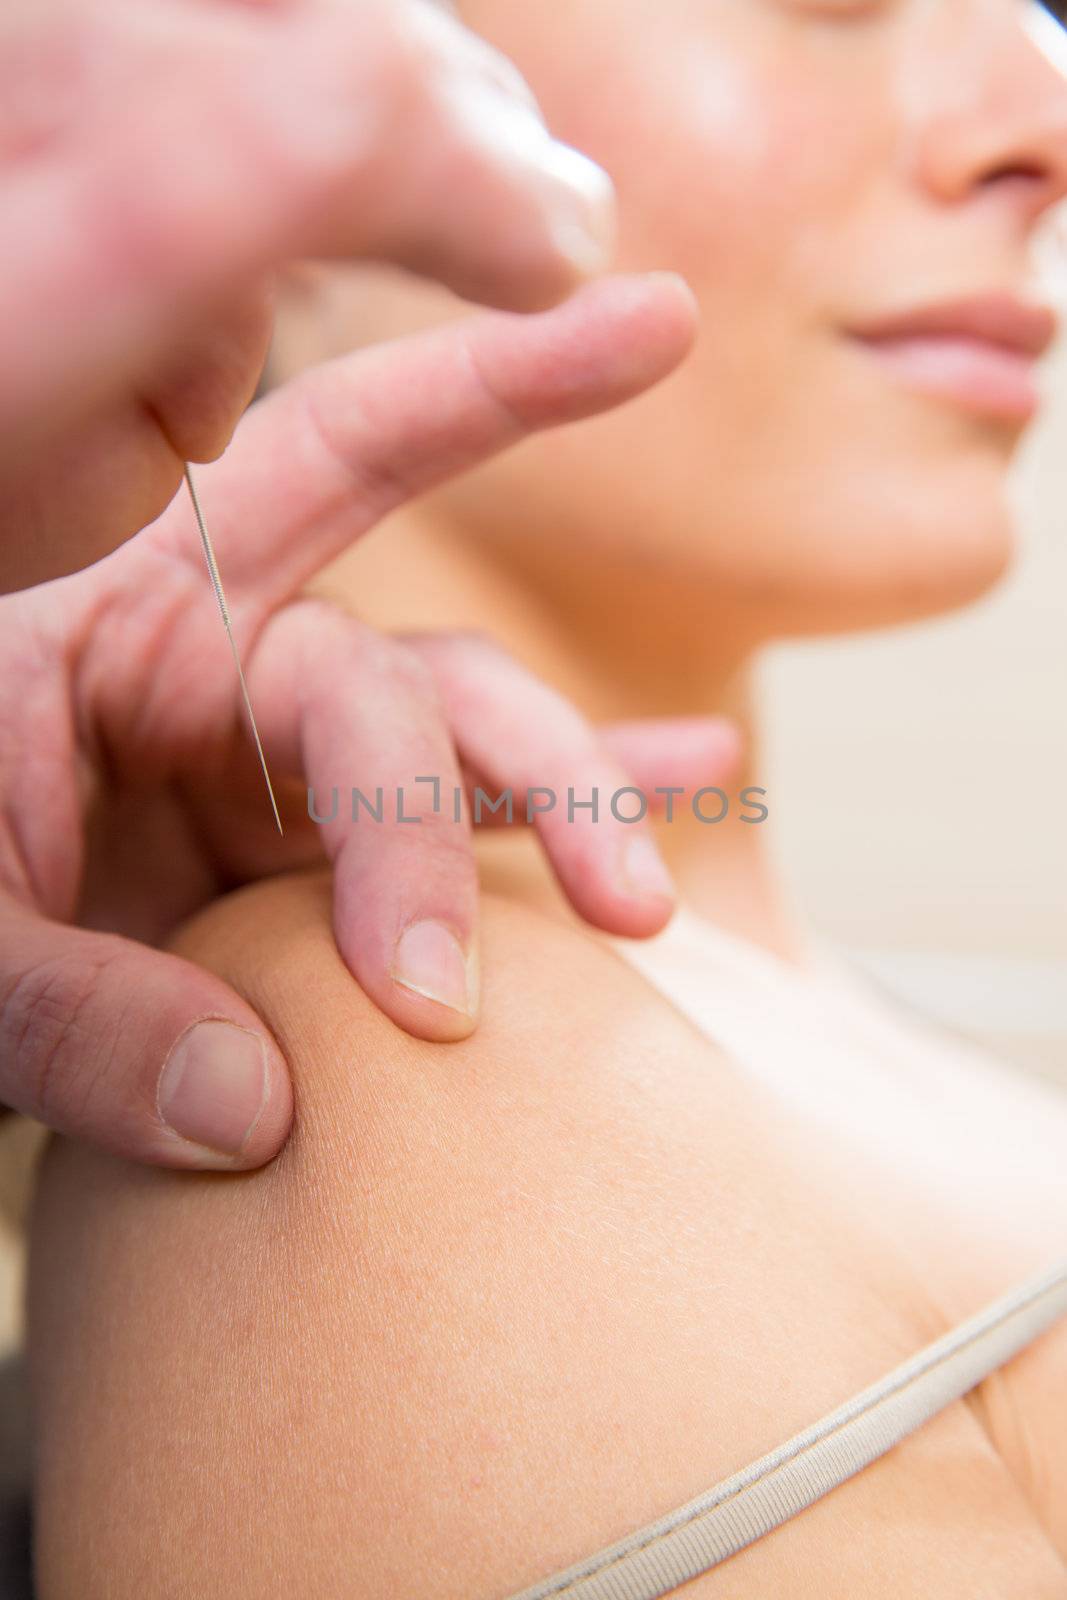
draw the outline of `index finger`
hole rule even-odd
[[[225,457],[197,474],[228,592],[248,620],[267,613],[296,593],[309,578],[395,507],[538,430],[595,414],[638,394],[673,370],[691,345],[695,330],[695,300],[682,280],[670,274],[605,279],[588,286],[561,307],[536,316],[486,312],[459,324],[336,360],[290,384],[249,411]],[[188,507],[179,500],[149,536],[197,560]]]

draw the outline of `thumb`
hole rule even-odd
[[[9,903],[0,910],[0,1101],[59,1131],[137,1161],[173,1167],[229,1170],[255,1168],[272,1158],[284,1143],[292,1120],[292,1093],[287,1069],[278,1047],[249,1006],[223,982],[185,960],[120,937],[59,925]]]

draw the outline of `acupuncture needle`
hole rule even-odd
[[[255,718],[245,677],[230,621],[229,612],[213,547],[206,525],[189,465],[185,464],[184,475],[194,510],[208,569],[231,649],[248,718],[279,834],[284,834],[279,812]]]

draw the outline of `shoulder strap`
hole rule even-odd
[[[1013,1356],[1067,1313],[1067,1260],[1053,1270],[1027,1282],[932,1343],[827,1416],[685,1506],[563,1572],[516,1595],[511,1600],[655,1600],[715,1566],[789,1519],[866,1466]]]

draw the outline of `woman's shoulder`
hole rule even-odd
[[[180,945],[238,985],[276,1031],[296,1074],[298,1117],[293,1139],[268,1170],[235,1177],[150,1172],[65,1148],[46,1169],[35,1229],[31,1310],[38,1382],[40,1591],[45,1600],[85,1594],[204,1593],[257,1596],[295,1583],[321,1597],[434,1594],[445,1600],[509,1593],[681,1504],[841,1403],[945,1328],[893,1246],[891,1220],[839,1148],[795,1139],[776,1106],[597,938],[501,896],[484,905],[485,1011],[472,1039],[440,1046],[407,1038],[369,1004],[336,956],[327,881],[283,880],[234,896],[188,926]],[[961,1572],[990,1594],[1054,1594],[1053,1557],[974,1412],[957,1404],[832,1498],[731,1563],[738,1595],[785,1592],[798,1569],[828,1598],[861,1593],[873,1566],[896,1595],[961,1590]],[[162,1550],[175,1577],[171,1590],[159,1583]],[[899,1525],[915,1515],[914,1538],[900,1541]]]
[[[345,967],[334,942],[329,876],[317,872],[273,878],[219,900],[185,925],[172,947],[223,975],[258,1009],[283,1046],[300,1058],[313,1041],[317,1065],[313,1080],[297,1084],[300,1116],[310,1115],[320,1097],[344,1084],[357,1095],[365,1072],[397,1073],[393,1086],[400,1091],[409,1078],[450,1088],[483,1084],[482,1071],[531,1084],[531,1068],[540,1073],[541,1093],[551,1094],[554,1073],[573,1085],[584,1077],[602,1079],[610,1058],[613,1075],[647,1058],[684,1050],[714,1055],[711,1044],[604,940],[548,903],[539,906],[506,889],[482,892],[479,934],[482,1000],[479,1026],[468,1040],[438,1044],[412,1038],[381,1013]]]

